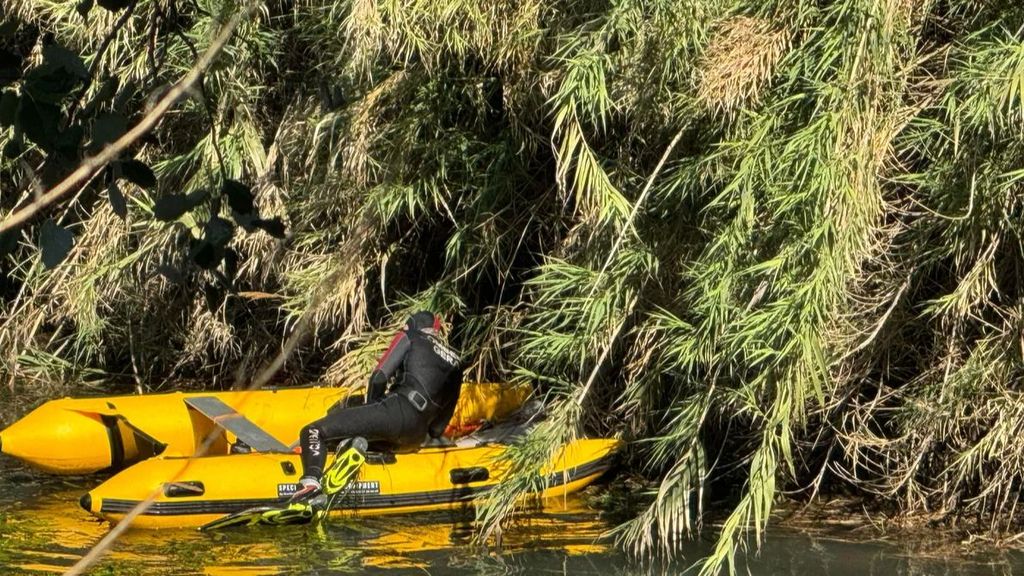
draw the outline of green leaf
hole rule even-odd
[[[77,54],[55,43],[49,43],[42,50],[44,63],[29,70],[26,75],[22,87],[22,91],[35,101],[58,105],[62,104],[69,94],[84,83],[89,77],[89,73],[82,60]]]
[[[233,218],[238,225],[249,234],[255,231],[255,227],[253,225],[253,220],[258,219],[258,216],[251,214],[239,214],[237,212],[233,214]]]
[[[195,263],[202,268],[208,270],[212,270],[216,268],[219,263],[223,253],[223,250],[205,240],[201,240],[193,244],[190,256]]]
[[[123,86],[115,86],[116,89],[112,104],[112,109],[131,115],[135,109],[134,105],[139,92],[137,82],[129,78],[125,80]]]
[[[3,154],[5,158],[12,159],[17,158],[23,151],[22,144],[19,140],[13,139],[6,143],[3,149]]]
[[[111,76],[107,76],[104,80],[99,88],[89,101],[82,109],[80,117],[84,118],[93,116],[98,109],[104,104],[112,100],[117,93],[119,86],[119,81],[117,77]]]
[[[84,137],[84,128],[78,123],[69,126],[66,130],[59,132],[54,140],[54,148],[67,158],[76,162],[80,156],[82,141]]]
[[[0,48],[0,87],[8,85],[12,83],[21,77],[22,69],[22,61],[21,57],[14,53]]]
[[[93,97],[93,101],[103,103],[111,100],[117,93],[118,89],[120,86],[120,79],[116,76],[107,76],[104,80],[100,88]]]
[[[115,112],[107,112],[99,115],[94,122],[92,130],[92,137],[90,148],[93,153],[100,151],[106,145],[115,141],[123,135],[127,130],[127,118],[122,114]]]
[[[236,212],[240,214],[252,214],[254,211],[254,196],[249,187],[237,181],[228,179],[224,181],[222,188],[222,194],[227,196],[230,207]]]
[[[60,109],[53,104],[37,101],[30,98],[22,98],[16,117],[16,123],[27,138],[48,153],[52,152],[55,146],[61,115]]]
[[[65,154],[62,150],[59,148],[47,157],[39,174],[40,181],[46,189],[54,186],[66,178],[78,165],[78,160]]]
[[[7,256],[14,252],[18,245],[18,241],[20,236],[20,232],[16,230],[7,230],[7,231],[0,233],[0,259]]]
[[[127,206],[126,199],[117,183],[116,179],[111,179],[111,180],[108,186],[108,201],[110,202],[113,212],[123,220],[127,218]]]
[[[120,83],[120,79],[115,76],[107,76],[103,81],[99,89],[98,89],[90,102],[91,105],[101,104],[112,100],[117,93]]]
[[[45,62],[62,68],[71,74],[82,80],[89,79],[89,72],[81,58],[75,53],[57,44],[53,43],[45,46],[42,51]]]
[[[162,221],[168,222],[176,220],[190,210],[191,206],[188,200],[188,196],[181,194],[170,194],[157,199],[154,205],[153,211],[154,217]]]
[[[230,248],[226,248],[224,253],[223,260],[223,271],[225,276],[228,280],[232,280],[237,276],[239,259],[238,253],[234,250]]]
[[[12,90],[5,90],[0,97],[0,127],[10,127],[14,122],[16,117],[19,100],[17,93]]]
[[[94,5],[94,0],[81,0],[76,6],[76,10],[83,18],[87,20],[88,14]]]
[[[207,283],[204,287],[204,297],[209,310],[213,311],[218,310],[225,300],[227,295],[226,291],[218,285],[210,283]]]
[[[188,283],[184,275],[177,269],[167,264],[161,264],[156,267],[155,271],[173,284],[184,286]]]
[[[42,262],[47,269],[51,269],[63,262],[70,252],[74,244],[74,238],[72,233],[49,218],[43,224],[41,228],[39,242],[41,253]]]
[[[143,188],[148,189],[155,187],[157,182],[154,174],[148,166],[139,160],[131,159],[133,160],[125,160],[120,162],[121,173],[123,178]]]
[[[204,239],[217,247],[222,248],[228,244],[234,235],[234,226],[226,220],[214,215],[209,220],[204,226]]]
[[[286,228],[280,218],[276,217],[269,219],[253,218],[252,225],[263,230],[274,238],[281,239],[286,238]]]
[[[29,70],[25,77],[22,88],[23,93],[36,102],[43,102],[55,105],[61,104],[71,92],[81,85],[82,81],[77,75],[67,70],[63,67],[49,62],[44,62],[43,64]]]
[[[189,194],[170,194],[157,199],[154,205],[153,211],[154,217],[162,221],[168,222],[176,220],[189,211],[195,208],[209,197],[209,193],[205,191],[199,191]]]
[[[98,0],[98,4],[109,11],[116,12],[131,5],[136,0]]]
[[[0,23],[0,38],[9,39],[14,38],[18,30],[18,22],[12,18],[11,20],[7,20]]]

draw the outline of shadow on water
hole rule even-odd
[[[252,576],[287,574],[415,573],[436,575],[457,574],[599,574],[684,573],[688,564],[656,569],[637,567],[601,537],[610,526],[580,498],[572,498],[540,512],[525,515],[515,527],[506,532],[501,554],[471,547],[472,529],[470,514],[441,513],[412,515],[403,517],[336,518],[321,532],[304,526],[246,528],[210,534],[189,530],[129,530],[90,574],[161,575],[178,574]],[[77,499],[97,481],[93,479],[62,480],[31,475],[7,461],[0,463],[0,575],[61,573],[73,564],[110,529],[78,508]],[[759,556],[742,563],[741,573],[756,575],[831,575],[840,576],[1009,574],[1024,571],[1024,559],[1017,553],[970,557],[923,556],[891,542],[845,541],[836,535],[818,536],[774,530]],[[711,550],[708,542],[693,542],[686,557],[697,558]]]

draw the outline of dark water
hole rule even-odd
[[[471,518],[443,513],[333,521],[322,533],[307,527],[251,528],[206,535],[193,530],[128,530],[89,574],[251,576],[286,574],[528,574],[611,574],[686,573],[687,563],[655,569],[636,566],[601,537],[611,525],[586,504],[586,498],[574,498],[544,511],[525,515],[517,527],[506,532],[501,553],[471,547]],[[110,529],[77,507],[77,500],[97,479],[62,480],[30,474],[6,459],[0,463],[0,575],[63,573],[84,555]],[[775,529],[758,557],[742,560],[740,574],[765,575],[774,574],[855,576],[872,575],[986,575],[1024,573],[1024,555],[1014,552],[973,556],[930,556],[906,551],[921,548],[920,543],[848,542],[839,535],[816,536]],[[708,543],[695,542],[686,557],[695,559],[709,550]]]

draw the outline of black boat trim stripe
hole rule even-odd
[[[495,484],[476,487],[463,486],[440,490],[389,495],[385,494],[350,494],[335,510],[371,510],[469,502],[488,492]],[[168,516],[206,514],[228,514],[254,507],[280,504],[288,498],[258,498],[249,499],[154,502],[143,514],[153,516]],[[548,488],[554,488],[608,470],[615,455],[611,454],[565,471],[554,472],[548,476]],[[103,498],[100,514],[126,514],[139,504],[138,500]]]

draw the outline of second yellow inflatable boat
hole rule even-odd
[[[122,471],[82,497],[80,506],[100,518],[117,524],[142,502],[152,499],[148,507],[132,521],[132,526],[143,528],[197,527],[226,515],[257,506],[280,505],[297,489],[301,466],[298,455],[256,453],[202,458],[152,458]],[[334,514],[366,515],[393,514],[464,507],[485,494],[507,474],[501,458],[508,446],[498,443],[475,444],[464,440],[463,445],[449,448],[425,448],[413,453],[369,456],[347,494],[334,505]],[[539,472],[547,482],[540,498],[560,497],[577,491],[591,483],[608,470],[621,442],[614,439],[580,439],[563,446]]]

